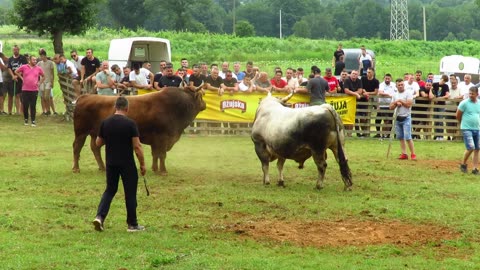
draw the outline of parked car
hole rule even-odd
[[[359,48],[346,48],[348,49],[343,49],[345,56],[344,60],[345,64],[345,70],[349,73],[353,70],[359,70],[359,58],[361,54],[361,49]],[[372,50],[366,49],[367,53],[371,55],[373,64],[372,66],[375,68],[375,54]]]

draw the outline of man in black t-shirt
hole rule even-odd
[[[21,96],[22,92],[23,80],[14,73],[19,67],[28,63],[27,58],[19,53],[20,51],[20,47],[14,44],[13,49],[13,56],[9,58],[8,65],[8,70],[12,78],[12,82],[11,86],[8,90],[8,111],[10,115],[12,112],[13,102],[13,98],[15,95],[15,104],[16,112],[22,114]]]
[[[338,44],[337,50],[334,52],[332,60],[332,68],[335,68],[336,63],[340,60],[340,57],[345,55],[345,54],[342,48],[343,48],[343,46],[340,42],[340,44]],[[338,71],[341,72],[341,70]],[[337,75],[336,73],[335,75]]]
[[[97,74],[100,70],[100,62],[98,58],[94,57],[93,53],[93,49],[89,48],[86,51],[86,56],[81,60],[82,70],[81,68],[81,73],[80,82],[87,91],[88,93],[93,92],[95,93],[96,91],[95,87],[93,87],[96,83],[96,78],[95,80],[96,72]],[[86,84],[83,83],[86,82]]]
[[[191,90],[195,90],[198,87],[205,83],[206,79],[206,78],[201,72],[200,66],[198,65],[194,65],[193,68],[193,73],[190,77],[189,82],[189,86],[187,87]]]
[[[103,225],[109,211],[111,203],[118,189],[119,179],[121,175],[125,194],[127,214],[127,222],[128,226],[127,231],[132,232],[144,230],[144,226],[138,224],[136,212],[137,202],[136,195],[137,197],[138,174],[133,155],[135,153],[140,164],[141,173],[144,177],[146,170],[142,147],[140,142],[138,129],[136,123],[131,119],[126,116],[128,109],[128,100],[122,96],[116,99],[115,107],[116,111],[115,114],[104,120],[101,124],[98,136],[96,140],[96,145],[100,147],[105,144],[106,160],[106,189],[102,196],[98,209],[96,217],[93,223],[96,231],[104,231]]]
[[[166,87],[179,87],[183,81],[182,78],[174,74],[173,69],[173,65],[171,64],[167,64],[166,68],[165,68],[163,76],[161,76],[158,82],[158,86],[160,89]]]

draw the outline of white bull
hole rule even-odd
[[[323,181],[327,165],[326,160],[326,148],[331,150],[340,166],[340,170],[346,190],[350,190],[352,185],[352,178],[344,148],[344,126],[335,110],[328,104],[294,109],[283,106],[285,102],[290,98],[292,94],[281,100],[270,95],[262,100],[257,110],[252,130],[252,139],[254,143],[256,153],[261,162],[264,177],[263,181],[265,185],[270,184],[269,175],[269,162],[278,159],[277,166],[279,173],[278,186],[284,186],[283,167],[286,159],[292,159],[299,163],[299,169],[303,168],[304,161],[312,156],[318,169],[317,189],[321,189],[324,185]]]

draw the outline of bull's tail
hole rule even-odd
[[[348,165],[348,160],[345,153],[344,148],[344,144],[345,132],[343,123],[340,118],[337,112],[330,106],[328,106],[328,109],[332,115],[335,120],[336,124],[337,142],[338,162],[340,167],[340,171],[342,176],[342,179],[345,185],[345,189],[349,189],[353,185],[352,180],[352,176],[351,171]]]

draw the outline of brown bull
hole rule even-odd
[[[206,108],[206,104],[203,100],[203,91],[198,90],[193,91],[180,88],[168,88],[157,92],[139,96],[131,96],[127,97],[129,104],[128,116],[136,122],[140,133],[140,141],[144,144],[150,145],[152,154],[152,171],[157,172],[160,165],[160,174],[166,175],[167,171],[165,165],[166,154],[179,139],[185,128],[194,120],[198,113]],[[118,97],[112,96],[90,95],[83,95],[78,98],[74,114],[74,125],[75,139],[73,143],[73,172],[79,172],[79,163],[80,153],[83,146],[88,135],[91,136],[90,146],[100,170],[104,170],[105,166],[101,157],[100,148],[96,146],[95,142],[98,132],[100,124],[103,120],[114,113],[114,103]]]

